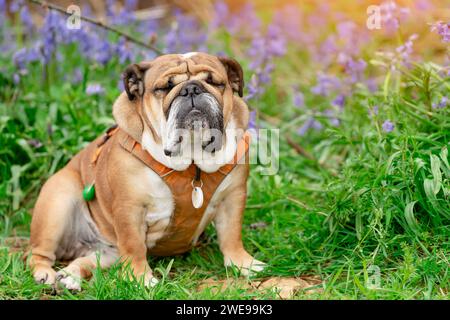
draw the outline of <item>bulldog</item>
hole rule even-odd
[[[249,116],[248,107],[242,99],[244,82],[242,68],[235,59],[218,57],[203,53],[163,55],[153,60],[131,65],[123,72],[124,90],[112,106],[116,126],[81,150],[66,166],[49,178],[42,188],[32,214],[29,263],[37,283],[52,284],[60,283],[69,289],[79,290],[81,279],[89,277],[95,267],[107,268],[117,261],[123,263],[124,276],[133,279],[140,279],[148,286],[155,286],[158,281],[148,263],[146,255],[167,256],[181,254],[190,250],[209,223],[213,222],[217,232],[219,245],[226,266],[234,265],[245,275],[263,270],[264,264],[251,256],[244,248],[241,237],[242,222],[246,199],[248,171],[248,136],[246,132]],[[52,268],[56,260],[70,261],[68,265],[57,272]]]

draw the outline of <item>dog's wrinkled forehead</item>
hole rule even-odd
[[[204,53],[194,53],[180,54],[170,54],[161,56],[155,59],[152,63],[152,68],[146,73],[145,80],[146,85],[150,86],[158,81],[166,81],[170,78],[174,85],[175,85],[188,80],[204,80],[211,76],[219,78],[226,79],[227,75],[226,69],[217,57]]]

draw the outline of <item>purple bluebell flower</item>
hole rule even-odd
[[[374,105],[371,109],[369,106],[368,113],[369,117],[373,118],[374,117],[377,115],[378,115],[379,111],[379,107],[376,105]]]
[[[433,9],[434,6],[433,3],[428,0],[416,0],[414,3],[415,6],[417,10],[422,11],[427,11]]]
[[[350,79],[351,83],[355,83],[361,81],[363,78],[363,74],[367,66],[367,64],[363,59],[359,59],[355,61],[354,59],[349,59],[345,67],[346,72],[350,77]]]
[[[441,98],[441,100],[437,103],[433,103],[432,106],[434,109],[439,108],[437,109],[445,108],[449,103],[448,98],[445,96]]]
[[[108,18],[110,24],[122,26],[123,25],[128,25],[132,24],[135,20],[135,16],[133,11],[135,10],[137,5],[137,1],[133,0],[126,0],[123,6],[116,13],[115,8],[116,1],[112,0],[108,0],[106,7],[106,14]]]
[[[378,83],[376,79],[374,78],[370,78],[366,80],[365,83],[369,91],[373,93],[377,91],[378,89]]]
[[[263,91],[261,87],[259,82],[258,77],[256,74],[253,74],[247,87],[248,89],[248,95],[244,98],[247,100],[253,99],[254,98],[260,95]]]
[[[221,1],[214,6],[214,12],[212,20],[211,31],[213,31],[218,28],[222,27],[229,33],[238,37],[246,36],[250,36],[254,35],[255,31],[260,29],[261,25],[261,21],[257,16],[252,3],[246,2],[242,8],[238,11],[231,14],[230,13],[228,6],[225,2]]]
[[[386,120],[382,125],[382,129],[386,132],[388,133],[393,131],[393,130],[395,126],[390,120]]]
[[[198,20],[192,16],[183,13],[179,10],[175,10],[174,15],[175,17],[170,30],[167,33],[165,38],[166,44],[165,53],[171,53],[188,52],[206,48],[207,34],[202,30]]]
[[[297,131],[297,132],[300,136],[304,136],[310,129],[315,129],[316,131],[320,131],[323,127],[323,126],[319,121],[315,120],[315,118],[311,116],[306,121]]]
[[[119,62],[122,64],[133,59],[133,53],[129,47],[127,41],[122,37],[115,46],[115,52],[119,59]]]
[[[43,56],[43,60],[44,64],[48,64],[56,49],[57,45],[57,36],[61,34],[65,29],[65,19],[63,22],[61,15],[53,10],[49,10],[44,20],[44,23],[40,31],[42,39],[42,46],[41,51]]]
[[[250,47],[247,52],[251,60],[249,67],[254,73],[251,84],[249,87],[249,95],[245,98],[248,99],[255,98],[264,92],[264,89],[263,85],[269,84],[272,80],[271,76],[275,67],[273,60],[275,58],[284,55],[286,52],[286,39],[281,32],[280,28],[276,25],[272,23],[268,27],[266,34],[257,34],[253,39]]]
[[[12,0],[9,8],[12,13],[15,13],[19,11],[20,9],[24,4],[24,0]]]
[[[311,88],[311,92],[317,95],[326,96],[330,96],[331,92],[339,90],[341,86],[341,84],[339,80],[336,76],[324,74],[322,73],[318,73],[317,77],[317,81],[316,85]]]
[[[137,10],[136,9],[138,4],[138,0],[125,0],[124,4],[124,8],[129,11]]]
[[[20,82],[20,80],[21,78],[19,73],[14,73],[13,76],[13,80],[14,84],[18,85]]]
[[[94,60],[103,65],[107,64],[111,59],[113,55],[113,49],[111,44],[108,40],[104,38],[98,37],[97,41],[95,45],[92,49],[94,50],[92,56]]]
[[[247,52],[249,56],[252,60],[249,67],[252,69],[256,69],[257,68],[264,63],[264,61],[266,58],[264,54],[265,52],[265,39],[261,36],[257,36],[252,39],[251,45]]]
[[[266,46],[267,54],[277,57],[278,56],[283,56],[286,52],[286,40],[282,34],[280,28],[274,24],[270,24],[267,31],[266,38]]]
[[[7,9],[6,0],[0,0],[0,14],[5,14]]]
[[[117,87],[120,92],[123,92],[125,90],[124,86],[123,81],[121,78],[117,83]]]
[[[411,59],[411,55],[413,51],[413,41],[417,39],[418,35],[416,34],[412,34],[404,44],[396,48],[396,51],[398,55],[398,60],[404,65],[408,67],[410,65]]]
[[[33,19],[27,6],[23,6],[21,10],[20,8],[20,21],[22,21],[23,25],[24,25],[27,32],[30,33],[32,32],[34,28],[33,25]]]
[[[274,64],[270,62],[267,62],[263,67],[261,71],[261,68],[259,68],[257,70],[259,81],[259,83],[265,85],[265,84],[269,84],[271,81],[271,75],[275,68]]]
[[[86,89],[86,94],[89,95],[103,95],[105,91],[105,89],[98,83],[89,83]]]
[[[27,56],[27,48],[22,48],[20,49],[14,53],[13,58],[13,62],[18,69],[23,69],[28,61]]]
[[[256,111],[254,110],[252,110],[249,115],[249,119],[248,128],[251,129],[255,129],[257,127],[256,124]]]
[[[75,84],[79,84],[83,79],[83,74],[80,68],[76,68],[73,73],[71,79],[71,83],[77,85]]]
[[[20,11],[20,19],[23,24],[24,25],[27,32],[27,33],[31,33],[33,30],[34,29],[33,24],[33,20],[31,15],[27,6],[23,6]]]
[[[153,44],[155,40],[156,40],[158,32],[159,24],[157,20],[153,19],[148,19],[140,22],[137,26],[137,31],[144,36],[142,37]]]
[[[330,124],[331,125],[336,127],[340,125],[340,121],[336,116],[336,111],[331,109],[327,109],[326,111],[325,109],[324,115],[327,117]]]
[[[228,20],[229,10],[227,3],[223,1],[216,1],[214,4],[213,17],[211,20],[211,28],[216,29],[226,24],[227,20]]]
[[[294,106],[298,108],[300,108],[304,107],[305,104],[304,97],[303,93],[298,90],[295,87],[294,90],[292,101]]]
[[[283,7],[274,13],[273,23],[279,27],[281,31],[285,34],[287,38],[295,43],[305,43],[305,34],[299,30],[303,29],[301,23],[303,18],[301,13],[297,5],[292,4],[288,4]]]
[[[410,12],[409,8],[400,7],[393,1],[384,1],[380,6],[381,15],[381,19],[382,25],[388,33],[395,32],[399,27],[401,22],[408,16]]]
[[[332,105],[341,109],[344,107],[346,100],[346,96],[344,94],[340,94],[332,101]]]
[[[436,33],[441,36],[443,42],[445,43],[450,42],[450,22],[448,23],[446,23],[442,21],[439,21],[431,25],[431,31]]]
[[[17,69],[19,70],[23,70],[27,67],[26,66],[28,63],[36,61],[40,59],[40,55],[36,48],[29,48],[29,49],[24,47],[20,49],[13,54],[13,62]]]

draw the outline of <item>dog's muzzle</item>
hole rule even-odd
[[[169,142],[165,149],[165,154],[169,156],[174,155],[176,145],[182,142],[186,132],[201,132],[201,140],[203,149],[209,152],[213,152],[221,148],[221,136],[223,133],[223,113],[219,103],[215,97],[205,89],[203,85],[197,80],[193,80],[186,83],[180,90],[178,95],[172,102],[168,114]]]
[[[223,115],[219,104],[213,95],[208,92],[207,91],[200,82],[194,80],[187,83],[181,89],[177,98],[175,98],[172,104],[176,104],[180,105],[177,116],[177,128],[194,130],[203,128],[206,129],[212,129],[223,130]]]

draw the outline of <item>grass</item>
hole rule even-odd
[[[252,166],[243,231],[244,245],[256,258],[270,264],[261,276],[317,276],[323,281],[318,292],[299,291],[294,299],[448,299],[450,243],[450,171],[448,151],[450,135],[450,108],[432,109],[430,98],[436,100],[445,95],[450,84],[433,64],[421,63],[397,78],[386,75],[384,85],[379,92],[373,93],[358,87],[340,115],[341,126],[334,127],[325,118],[320,120],[325,127],[321,132],[311,131],[304,137],[295,136],[295,128],[304,121],[307,113],[292,107],[289,96],[280,91],[276,83],[257,102],[259,111],[279,118],[281,131],[279,169],[276,175],[264,176],[259,173],[260,165]],[[114,61],[105,67],[89,65],[67,49],[66,54],[71,62],[63,69],[50,74],[50,81],[43,81],[41,65],[35,64],[29,68],[29,74],[16,86],[6,74],[14,73],[13,67],[5,60],[6,71],[0,79],[0,238],[29,235],[30,213],[43,182],[65,164],[76,153],[113,123],[111,105],[120,92],[116,86],[123,67]],[[102,271],[96,270],[92,279],[83,283],[82,292],[58,291],[34,283],[30,272],[23,264],[20,252],[10,253],[7,245],[0,246],[0,299],[256,299],[277,298],[272,291],[249,292],[239,287],[232,287],[222,292],[196,289],[200,281],[212,277],[221,279],[238,277],[234,270],[224,268],[213,227],[208,227],[206,235],[207,243],[182,256],[157,259],[150,257],[149,262],[162,283],[153,289],[146,289],[140,283],[123,281],[119,275],[120,265]],[[106,89],[105,96],[87,97],[85,92],[88,80],[101,82]],[[86,75],[81,83],[73,85],[68,80],[75,65],[82,66]],[[300,156],[283,138],[289,134],[311,157]],[[327,102],[308,94],[305,100],[320,110],[327,108]],[[395,129],[388,134],[380,127],[386,118],[395,123]],[[379,106],[379,113],[371,118],[367,112],[375,105]],[[259,126],[268,127],[275,126],[260,116]],[[289,69],[289,62],[280,61],[280,70]],[[262,228],[251,228],[254,222],[263,222]],[[373,288],[370,284],[379,280],[379,288]],[[41,143],[29,144],[32,139]]]

